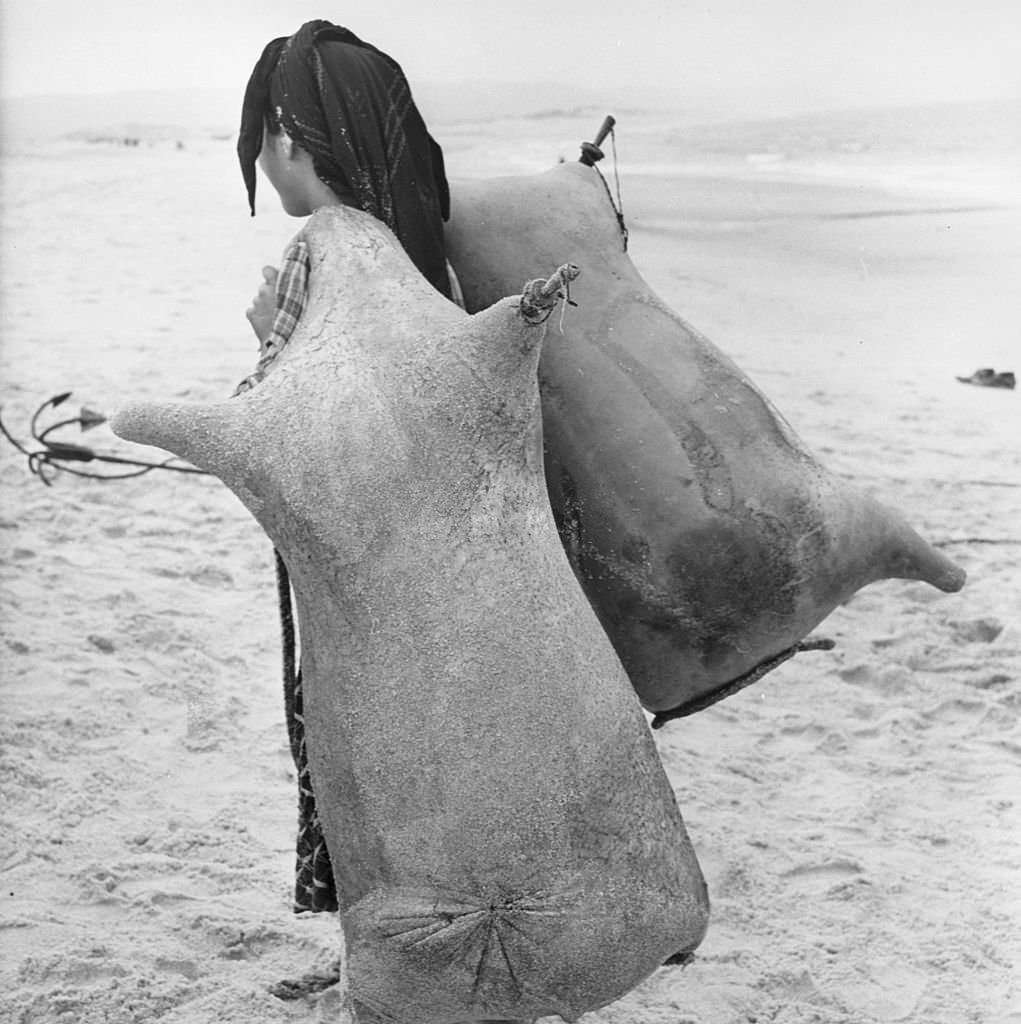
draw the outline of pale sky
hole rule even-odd
[[[563,0],[434,0],[416,13],[412,0],[374,0],[346,3],[303,0],[170,0],[159,5],[133,0],[0,0],[0,94],[7,96],[66,93],[90,94],[144,88],[214,87],[240,90],[266,41],[295,31],[303,21],[321,16],[349,28],[399,60],[413,84],[420,79],[572,82],[595,91],[608,86],[644,104],[733,106],[737,115],[939,100],[1021,96],[1021,0]]]

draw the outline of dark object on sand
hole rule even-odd
[[[1014,372],[1007,371],[998,373],[993,368],[982,368],[977,370],[969,377],[957,376],[957,380],[964,383],[987,387],[1013,389],[1017,386]]]
[[[204,470],[181,464],[174,456],[158,461],[132,458],[109,452],[97,451],[85,445],[50,439],[49,434],[61,428],[77,425],[84,432],[106,422],[106,417],[101,413],[86,406],[81,407],[79,415],[64,419],[40,429],[39,418],[49,408],[56,409],[70,397],[73,392],[66,392],[57,395],[42,403],[33,415],[30,424],[31,437],[42,446],[32,452],[11,434],[0,417],[0,434],[23,455],[27,458],[30,471],[49,487],[58,470],[82,477],[103,480],[118,480],[142,475],[154,469],[161,469],[207,476]],[[109,464],[128,467],[124,472],[108,473],[71,467],[70,463],[86,463]]]

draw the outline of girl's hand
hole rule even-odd
[[[264,345],[271,332],[276,311],[276,283],[278,275],[277,269],[272,266],[266,266],[262,268],[263,282],[259,287],[250,307],[246,311],[246,317],[250,323],[260,343],[260,346]]]

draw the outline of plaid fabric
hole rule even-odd
[[[267,349],[273,346],[279,350],[288,342],[305,308],[310,264],[307,244],[300,239],[291,243],[284,255],[276,286],[276,311],[270,335],[266,343]]]
[[[338,908],[337,895],[330,856],[324,838],[319,818],[308,764],[303,711],[302,674],[300,668],[292,677],[285,679],[285,705],[288,715],[287,725],[292,753],[298,775],[298,824],[296,846],[294,912],[335,912]]]
[[[255,371],[243,380],[235,390],[235,395],[248,390],[264,378],[267,368],[287,344],[303,312],[306,303],[310,263],[307,244],[299,239],[290,244],[283,257],[276,284],[276,310],[272,327],[268,336],[261,346],[261,353]]]

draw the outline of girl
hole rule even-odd
[[[238,153],[253,217],[257,162],[290,216],[306,216],[322,205],[347,204],[371,213],[391,229],[422,274],[445,296],[461,298],[444,253],[443,222],[449,215],[449,196],[442,151],[426,129],[401,68],[393,59],[345,29],[319,19],[303,25],[293,36],[275,39],[266,46],[250,77],[244,99]],[[319,826],[305,751],[300,669],[295,673],[289,583],[285,566],[277,554],[278,585],[283,626],[285,706],[291,748],[298,773],[299,802],[295,910],[334,911],[338,905],[329,856]],[[257,372],[238,387],[245,390],[294,329],[304,308],[308,268],[304,244],[298,241],[285,254],[281,269],[263,268],[264,281],[246,314],[259,340],[262,357]]]

